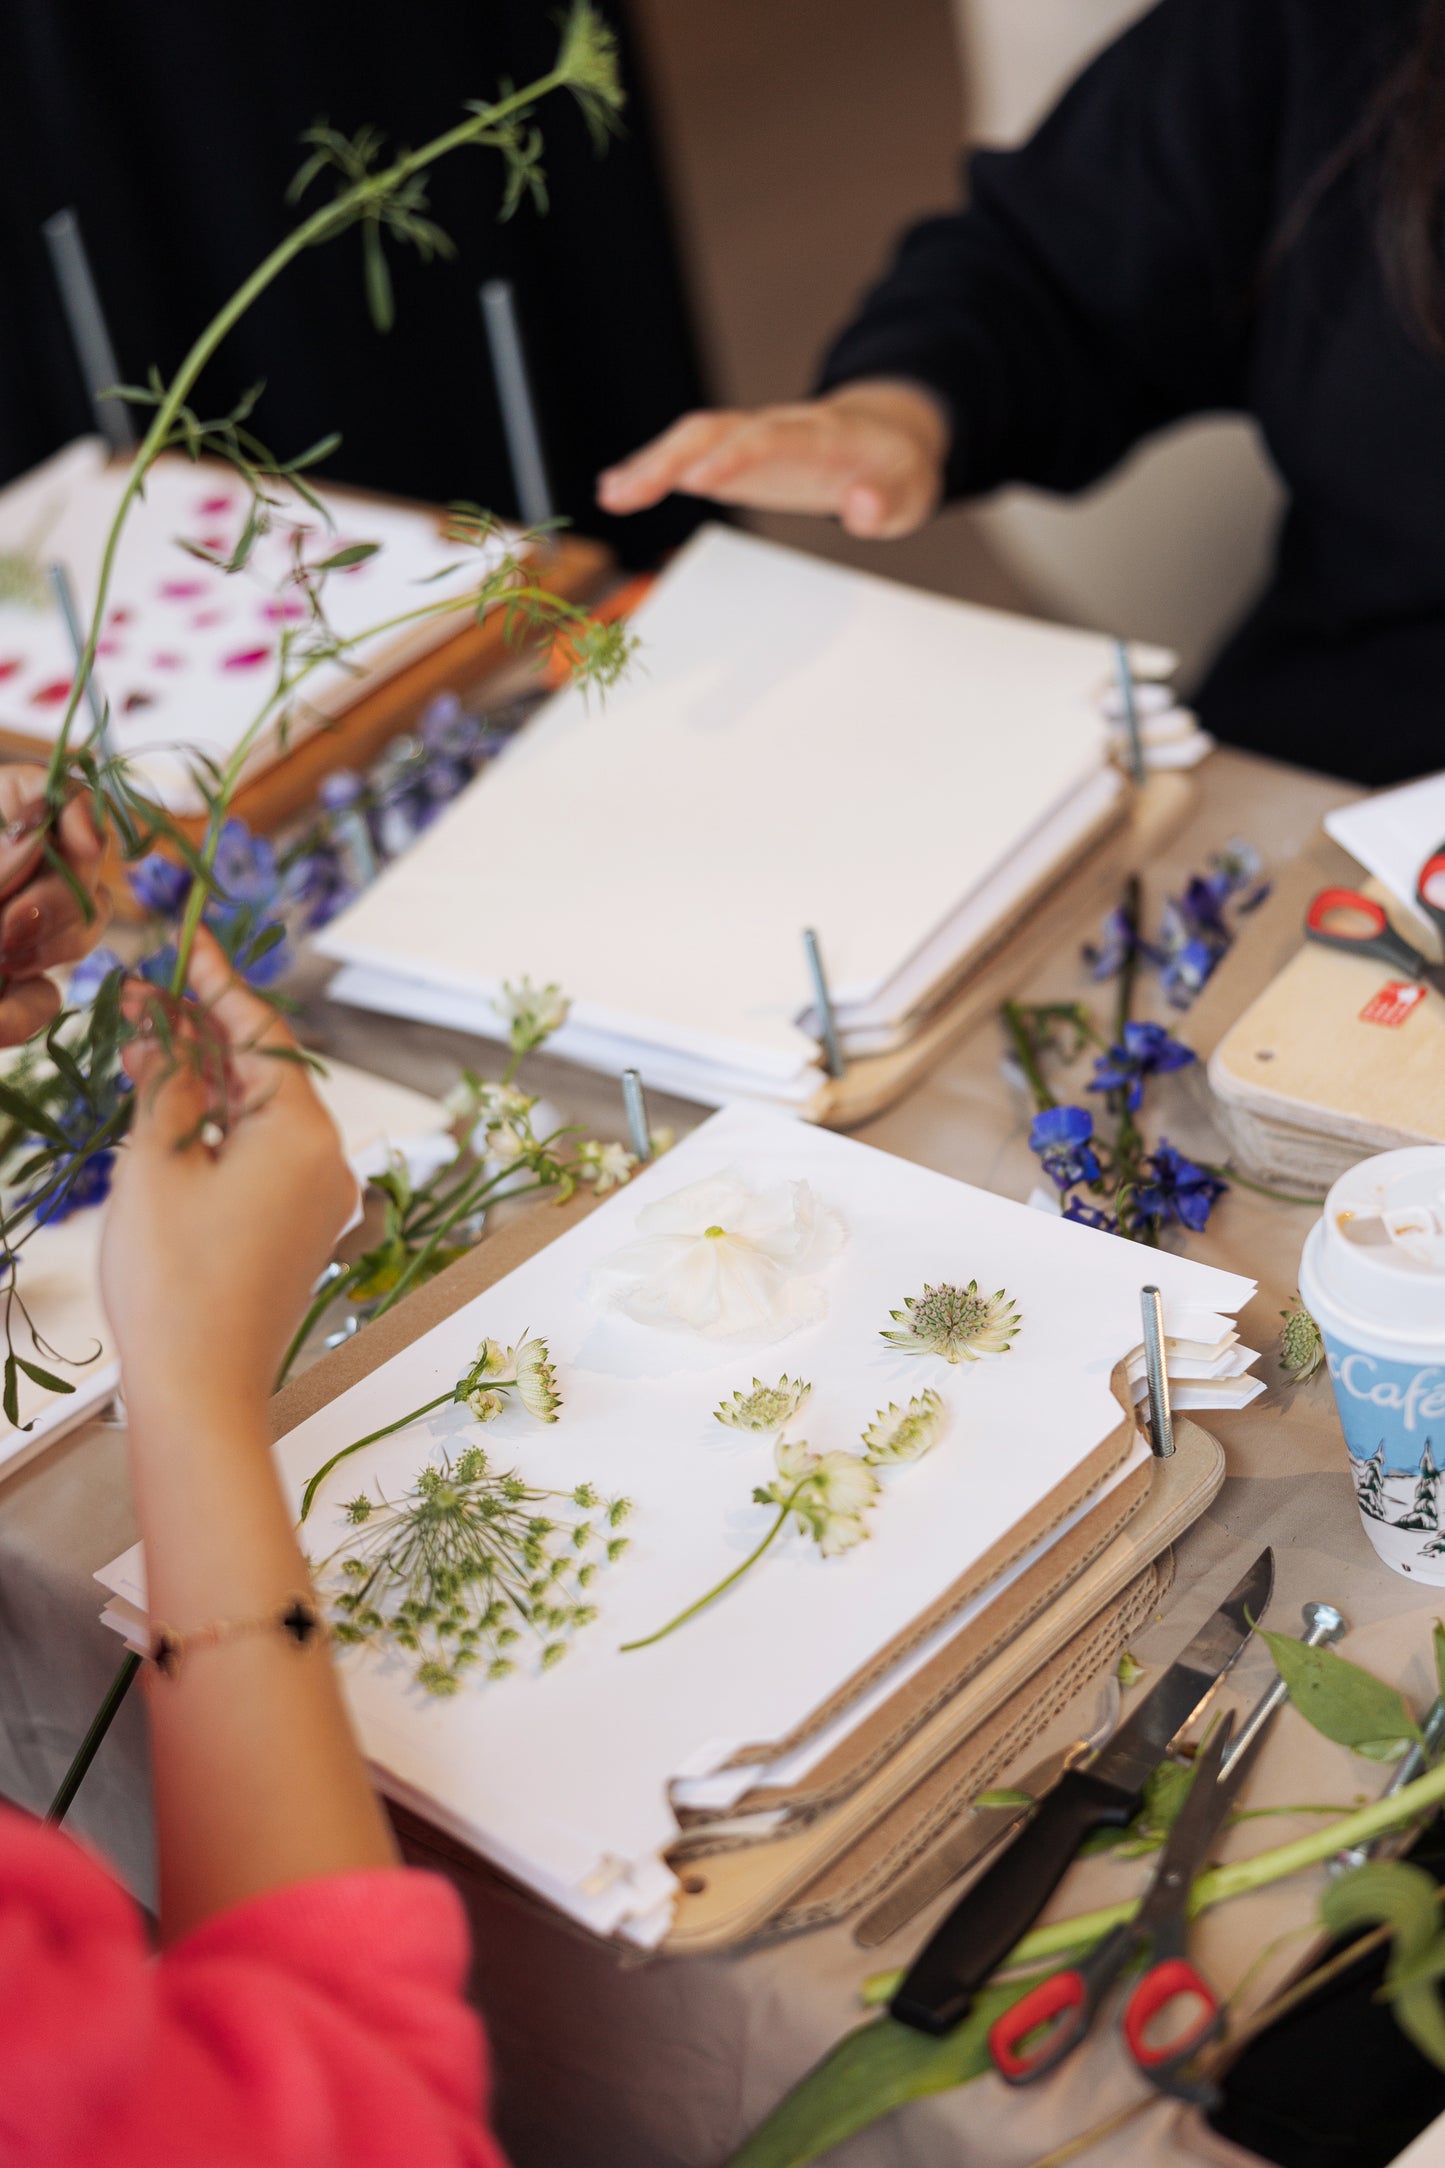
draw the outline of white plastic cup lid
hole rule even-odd
[[[1386,1152],[1362,1161],[1336,1180],[1326,1200],[1311,1262],[1322,1293],[1344,1313],[1353,1313],[1361,1325],[1392,1338],[1445,1342],[1445,1146],[1420,1146]]]

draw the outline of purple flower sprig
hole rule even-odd
[[[1094,1074],[1087,1088],[1096,1091],[1122,1091],[1124,1110],[1133,1115],[1142,1104],[1145,1078],[1168,1073],[1193,1063],[1196,1058],[1192,1050],[1171,1036],[1165,1027],[1153,1022],[1129,1021],[1124,1025],[1120,1040],[1096,1060]]]
[[[1228,1184],[1211,1169],[1194,1162],[1162,1138],[1156,1150],[1141,1163],[1138,1180],[1128,1204],[1133,1217],[1157,1233],[1175,1223],[1193,1233],[1204,1231],[1216,1201],[1227,1192]]]
[[[1058,1105],[1039,1111],[1030,1127],[1029,1146],[1040,1158],[1043,1169],[1061,1192],[1067,1192],[1080,1183],[1093,1183],[1100,1178],[1101,1166],[1092,1142],[1094,1127],[1093,1115],[1086,1109],[1076,1106]]]

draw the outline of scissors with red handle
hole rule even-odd
[[[1305,921],[1306,938],[1344,952],[1377,958],[1412,979],[1423,978],[1445,994],[1445,968],[1430,961],[1420,949],[1393,928],[1382,905],[1355,890],[1341,887],[1323,889],[1312,901]],[[1443,842],[1424,862],[1415,881],[1415,902],[1419,911],[1439,931],[1445,954],[1445,846]]]
[[[1220,2000],[1187,1958],[1189,1889],[1235,1796],[1249,1756],[1239,1756],[1223,1782],[1220,1774],[1233,1731],[1232,1715],[1217,1725],[1196,1763],[1194,1778],[1137,1913],[1104,1939],[1078,1965],[1055,1974],[1032,1989],[997,2020],[989,2032],[989,2049],[997,2071],[1012,2085],[1030,2084],[1057,2067],[1085,2036],[1110,1988],[1131,1963],[1147,1951],[1149,1962],[1125,2001],[1121,2022],[1126,2049],[1140,2073],[1159,2090],[1204,2105],[1215,2099],[1212,2087],[1188,2073],[1198,2052],[1223,2029]],[[1155,2029],[1168,2012],[1174,2020],[1161,2040]]]

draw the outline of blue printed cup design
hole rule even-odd
[[[1368,1534],[1381,1557],[1396,1570],[1435,1584],[1445,1584],[1445,1540],[1439,1495],[1445,1452],[1445,1361],[1394,1360],[1359,1349],[1325,1331],[1323,1339],[1360,1508]]]

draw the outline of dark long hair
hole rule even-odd
[[[1381,256],[1389,283],[1410,321],[1434,349],[1445,354],[1445,258],[1442,254],[1442,210],[1445,206],[1445,0],[1422,0],[1414,38],[1402,61],[1385,82],[1375,123],[1382,131],[1381,191],[1378,230]]]

